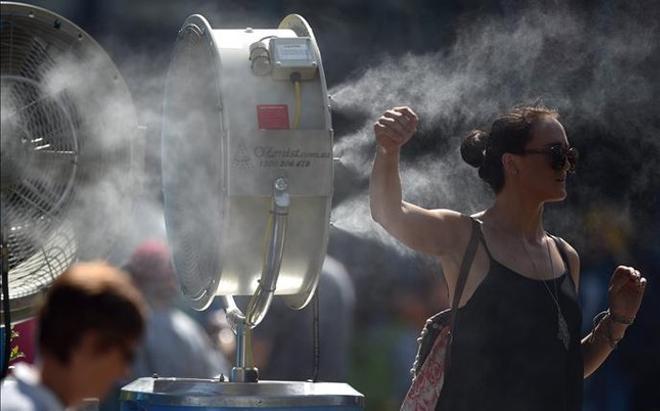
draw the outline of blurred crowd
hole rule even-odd
[[[448,306],[447,291],[439,266],[435,262],[420,256],[388,252],[381,245],[356,238],[345,232],[334,232],[329,247],[329,254],[323,266],[316,299],[301,311],[290,310],[277,296],[263,323],[253,331],[253,357],[262,379],[303,381],[307,380],[347,382],[366,396],[367,410],[397,410],[410,384],[409,371],[417,349],[416,338],[426,318]],[[649,296],[645,301],[635,322],[617,349],[602,368],[585,382],[584,411],[631,410],[654,410],[658,403],[657,390],[652,389],[659,363],[660,327],[654,313],[658,312],[657,294],[652,275],[660,269],[660,253],[657,240],[636,237],[635,223],[625,211],[610,207],[594,207],[583,215],[581,224],[589,241],[580,248],[582,262],[580,296],[583,312],[583,333],[589,333],[592,318],[607,306],[607,291],[610,274],[616,265],[630,263],[638,264],[650,278]],[[128,375],[119,380],[108,397],[99,404],[103,410],[118,410],[118,396],[121,386],[137,378],[151,375],[206,378],[229,375],[234,358],[234,337],[225,318],[222,301],[218,298],[206,312],[191,311],[182,301],[167,245],[161,240],[150,240],[138,245],[122,267],[142,294],[149,307],[145,335],[137,350]],[[15,326],[20,336],[15,342],[25,355],[18,361],[35,362],[34,321],[29,321]],[[315,325],[319,332],[315,339]]]

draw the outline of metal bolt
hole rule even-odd
[[[288,188],[288,184],[286,179],[282,177],[280,177],[275,180],[275,189],[279,191],[283,191],[287,189]]]

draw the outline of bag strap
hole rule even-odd
[[[563,238],[555,236],[546,232],[547,235],[552,238],[556,245],[563,262],[565,265],[567,273],[571,283],[576,291],[577,293],[577,287],[573,276],[569,258],[568,256],[569,252],[568,250],[568,246],[566,242]]]
[[[470,217],[472,224],[471,236],[462,261],[455,289],[451,307],[451,311],[449,324],[450,330],[450,340],[446,352],[445,362],[447,369],[449,366],[451,344],[453,338],[458,307],[464,287],[466,283],[469,271],[475,256],[480,236],[480,223],[477,219]]]
[[[570,264],[568,257],[568,253],[566,248],[565,241],[561,238],[548,233],[546,233],[549,237],[553,239],[561,257],[563,262],[565,265],[568,272],[570,273],[571,269]]]
[[[463,290],[467,280],[468,274],[476,252],[479,238],[480,223],[474,218],[470,217],[472,224],[472,229],[471,236],[464,255],[460,269],[451,306],[452,310],[454,310],[458,307]]]

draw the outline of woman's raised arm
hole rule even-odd
[[[438,256],[448,253],[462,241],[457,241],[457,233],[461,238],[468,234],[471,226],[460,213],[449,210],[428,210],[410,203],[403,201],[399,171],[399,153],[401,148],[416,132],[418,117],[409,107],[396,107],[385,112],[373,126],[378,146],[370,181],[370,205],[372,218],[402,243],[418,251]]]

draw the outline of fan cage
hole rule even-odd
[[[5,14],[4,10],[0,21],[2,102],[2,218],[9,252],[8,265],[11,273],[10,286],[12,298],[31,294],[47,285],[72,262],[75,254],[72,237],[61,230],[61,221],[72,194],[77,170],[79,117],[72,100],[65,91],[54,95],[46,90],[43,83],[56,66],[53,56],[55,52],[70,49],[70,44],[49,34],[42,23],[36,22],[34,14]]]
[[[223,144],[220,136],[224,133],[222,119],[220,95],[218,88],[218,75],[214,64],[208,63],[216,60],[217,56],[208,40],[209,33],[192,24],[186,26],[180,31],[169,72],[165,100],[163,135],[163,161],[175,166],[164,169],[163,175],[166,225],[173,245],[173,258],[183,294],[193,302],[194,307],[200,309],[209,303],[217,288],[218,279],[207,274],[221,272],[221,234],[225,229],[223,223],[226,198],[225,167],[223,163]],[[188,161],[196,158],[195,167],[191,167]]]
[[[2,169],[0,197],[2,205],[2,226],[8,251],[10,298],[13,313],[17,306],[30,306],[36,296],[77,259],[107,258],[114,249],[121,233],[125,231],[135,196],[141,182],[135,173],[143,163],[143,146],[137,142],[137,117],[127,85],[106,53],[88,34],[66,19],[45,9],[25,4],[2,2],[0,22],[0,62],[2,89]]]

